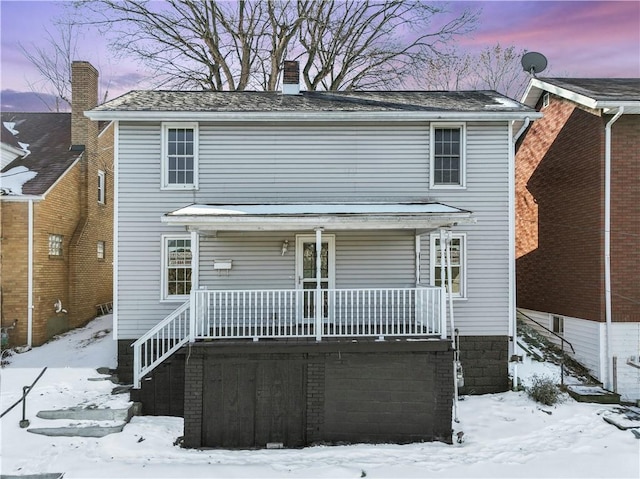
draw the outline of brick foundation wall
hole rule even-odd
[[[459,389],[459,394],[482,394],[503,392],[509,389],[508,367],[509,341],[508,336],[460,336],[460,359],[464,375],[464,387]]]

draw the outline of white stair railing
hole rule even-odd
[[[189,341],[190,315],[190,301],[187,301],[170,314],[163,320],[133,343],[134,352],[133,363],[133,384],[136,389],[140,388],[141,379]]]

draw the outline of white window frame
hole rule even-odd
[[[101,240],[100,240],[98,241],[97,242],[97,259],[102,260],[106,259],[106,242]]]
[[[174,302],[178,301],[183,302],[189,298],[189,294],[179,295],[170,295],[168,291],[168,259],[167,254],[168,246],[168,242],[172,240],[189,240],[190,242],[191,253],[193,258],[194,252],[194,248],[191,235],[172,234],[170,235],[162,235],[161,244],[161,288],[160,297],[161,301],[165,301]],[[191,270],[192,285],[193,287],[193,277],[194,273],[193,266],[193,260],[190,266]]]
[[[98,204],[106,204],[106,173],[102,170],[98,170]]]
[[[543,95],[542,103],[542,107],[545,108],[549,106],[550,100],[550,94],[549,92],[545,92]]]
[[[198,189],[198,175],[199,135],[198,122],[168,122],[162,124],[162,129],[161,140],[162,144],[161,151],[161,161],[162,165],[161,170],[161,189],[166,190],[194,190]],[[168,142],[169,138],[168,133],[170,129],[193,129],[193,183],[177,184],[169,184],[169,178]]]
[[[564,329],[565,331],[564,324],[564,316],[554,314],[550,314],[550,327],[551,331],[559,335],[564,335]],[[558,328],[555,327],[556,319],[557,319],[558,324]]]
[[[64,255],[64,236],[59,234],[49,234],[48,239],[48,249],[49,257],[62,258]]]
[[[466,123],[431,123],[430,128],[430,139],[429,176],[429,187],[432,189],[466,189]],[[435,129],[460,129],[460,180],[459,184],[435,184]]]
[[[455,299],[467,299],[467,237],[466,233],[451,233],[451,239],[460,239],[460,266],[461,270],[460,279],[460,291],[452,293],[452,297]],[[436,249],[436,240],[440,240],[440,232],[430,234],[430,257],[429,261],[430,267],[430,286],[436,286],[435,279],[436,268],[440,268],[441,267],[436,265],[440,255],[440,251]]]

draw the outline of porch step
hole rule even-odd
[[[59,410],[42,410],[35,415],[39,418],[57,422],[50,427],[38,427],[26,429],[31,433],[49,436],[86,437],[101,437],[121,431],[134,415],[140,415],[140,403],[132,403],[129,407],[116,409],[89,407],[77,407]]]
[[[585,385],[568,385],[567,390],[568,394],[575,400],[581,402],[607,404],[619,404],[621,396],[614,392],[609,391],[599,386]]]

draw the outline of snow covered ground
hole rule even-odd
[[[520,391],[480,396],[467,396],[459,403],[458,414],[460,422],[453,425],[455,433],[464,431],[464,442],[460,444],[425,443],[336,446],[320,446],[294,450],[187,450],[173,445],[176,438],[182,435],[182,419],[169,417],[134,417],[121,433],[98,438],[50,437],[32,434],[19,427],[23,409],[20,404],[1,419],[1,473],[22,475],[63,471],[65,479],[82,478],[286,478],[456,478],[640,478],[640,441],[629,431],[622,431],[604,421],[603,416],[611,413],[611,406],[577,403],[565,395],[563,402],[553,407],[540,406]],[[110,335],[111,315],[96,319],[87,327],[67,334],[43,346],[10,358],[11,363],[2,369],[0,411],[4,411],[21,396],[23,386],[31,384],[44,367],[49,367],[28,396],[26,416],[32,427],[43,426],[45,421],[34,416],[40,410],[82,405],[121,407],[127,404],[128,395],[111,396],[112,382],[100,379],[95,367],[115,367],[116,346]],[[560,377],[557,366],[525,360],[518,370],[525,380],[533,374]]]

